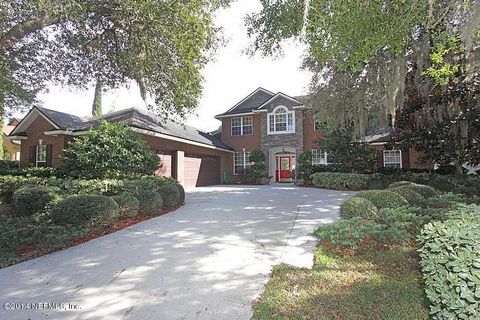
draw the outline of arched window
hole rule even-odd
[[[268,134],[285,133],[291,133],[295,132],[295,116],[294,111],[290,111],[284,106],[278,106],[270,113],[269,113],[267,118],[268,124]]]

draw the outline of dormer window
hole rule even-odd
[[[277,106],[272,112],[268,114],[267,120],[268,134],[293,133],[295,132],[295,116],[294,111],[288,111],[287,107],[281,106]]]

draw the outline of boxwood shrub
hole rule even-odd
[[[163,206],[163,199],[161,195],[157,191],[151,190],[139,190],[135,196],[139,202],[139,208],[138,210],[139,214],[152,214],[160,212]]]
[[[26,186],[21,188],[14,192],[13,197],[13,204],[16,210],[19,215],[27,216],[44,211],[48,205],[59,199],[58,188],[45,186]]]
[[[173,208],[179,205],[180,201],[180,193],[178,187],[174,184],[166,184],[158,189],[158,191],[162,197],[163,199],[163,206],[166,208]]]
[[[118,195],[113,197],[113,198],[119,207],[120,208],[119,215],[119,216],[124,217],[133,217],[137,215],[138,214],[139,206],[139,200],[133,195],[129,193],[125,192],[123,193]]]
[[[373,203],[368,200],[364,198],[358,197],[354,197],[349,199],[342,204],[340,208],[340,212],[342,217],[347,219],[355,217],[361,217],[369,219],[374,219],[378,218],[378,209]]]
[[[179,204],[182,205],[185,203],[185,190],[181,184],[180,183],[176,183],[176,185],[179,190]]]
[[[365,174],[344,173],[328,172],[316,172],[311,177],[313,183],[316,187],[321,188],[339,190],[362,190],[367,189],[368,185],[369,175]]]
[[[411,185],[407,184],[408,185],[403,185],[388,189],[390,191],[392,191],[404,197],[408,202],[411,206],[422,207],[426,206],[426,201],[424,197],[413,189],[412,190]]]
[[[437,221],[426,225],[419,236],[421,265],[424,278],[426,295],[430,302],[430,313],[434,319],[480,319],[480,249],[480,206],[470,206],[454,214],[455,218],[442,222]]]
[[[430,186],[418,184],[411,184],[407,186],[412,190],[422,195],[426,199],[431,197],[438,196],[440,193],[434,188]]]
[[[371,190],[369,191],[365,191],[361,192],[356,195],[358,197],[364,198],[368,200],[375,205],[378,209],[387,208],[393,208],[408,205],[408,201],[404,197],[397,193],[391,191],[385,190]]]
[[[120,209],[116,202],[112,198],[101,195],[75,195],[62,200],[53,206],[51,212],[52,220],[55,224],[62,225],[73,225],[78,226],[94,224],[95,225],[105,225],[110,223],[115,219],[116,219]]]

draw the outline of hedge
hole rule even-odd
[[[319,173],[314,173],[311,177],[313,183],[316,187],[321,188],[339,190],[360,190],[367,189],[368,185],[369,175],[365,174],[342,173],[322,172],[317,172]]]
[[[52,207],[51,214],[53,223],[60,225],[73,225],[77,226],[93,224],[100,225],[108,224],[115,219],[120,210],[120,209],[116,202],[111,198],[101,195],[75,195],[60,201]]]
[[[133,217],[137,215],[138,214],[139,206],[139,201],[136,197],[129,193],[125,192],[123,193],[113,197],[114,201],[116,202],[120,209],[119,214],[119,216],[124,217]]]
[[[160,212],[163,206],[163,199],[161,195],[157,192],[153,190],[140,190],[135,196],[139,201],[139,214],[154,214]]]
[[[408,185],[398,186],[387,190],[392,191],[404,197],[408,202],[411,206],[415,206],[424,207],[426,204],[425,198],[419,193],[410,186],[412,185],[406,184]]]
[[[368,200],[364,198],[358,197],[354,197],[349,199],[342,204],[340,208],[340,212],[342,217],[347,219],[355,217],[362,217],[368,219],[374,219],[378,217],[378,209],[373,203]]]
[[[54,201],[59,198],[58,192],[58,188],[45,186],[26,186],[21,188],[14,192],[13,197],[13,204],[16,210],[19,215],[27,216],[44,211],[48,205]]]
[[[174,184],[166,184],[158,189],[158,193],[159,192],[163,199],[163,206],[166,208],[173,208],[178,206],[180,202],[180,193],[178,187]]]
[[[356,197],[364,198],[368,200],[375,205],[378,209],[387,208],[393,208],[408,205],[408,201],[402,196],[397,193],[391,191],[385,190],[372,190],[368,191],[364,191],[357,194]]]
[[[424,276],[426,297],[431,301],[430,312],[434,319],[480,319],[480,249],[480,206],[470,206],[457,211],[452,214],[453,218],[443,222],[435,222],[427,224],[423,229],[418,239],[421,245],[420,252],[422,272]]]

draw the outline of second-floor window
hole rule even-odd
[[[246,116],[242,117],[235,117],[231,119],[231,134],[232,136],[245,135],[251,135],[253,132],[253,117],[251,116]]]
[[[311,149],[312,155],[312,165],[327,165],[328,163],[327,156],[327,152],[319,149],[313,149],[312,151]]]
[[[269,113],[267,118],[268,124],[268,134],[283,133],[291,133],[295,132],[295,116],[294,111],[289,111],[285,106],[279,106],[274,109],[272,113]]]

